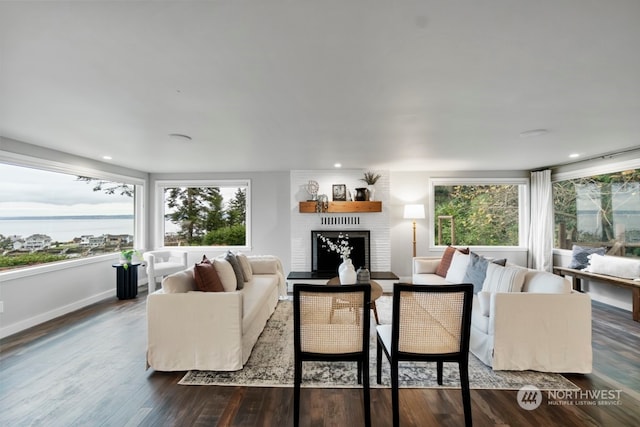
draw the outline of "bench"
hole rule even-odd
[[[557,266],[552,269],[554,273],[563,277],[567,275],[572,277],[572,285],[574,290],[582,292],[581,280],[592,280],[605,283],[624,288],[630,288],[632,291],[632,316],[634,321],[640,322],[640,282],[628,279],[594,273],[573,269],[566,267],[557,267]]]

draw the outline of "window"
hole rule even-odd
[[[159,240],[166,246],[211,246],[234,247],[248,247],[250,242],[248,206],[249,196],[249,180],[239,181],[210,181],[188,182],[181,181],[169,182],[165,181],[156,183],[158,190],[156,194],[160,205],[159,210],[163,219]]]
[[[470,180],[466,182],[442,179],[432,181],[433,233],[435,245],[496,246],[526,246],[525,235],[521,230],[526,230],[525,223],[527,180]]]
[[[136,195],[142,188],[134,183],[96,176],[88,177],[83,170],[83,175],[57,172],[15,165],[0,163],[0,255],[0,271],[59,261],[111,253],[133,248],[135,240],[135,217]]]
[[[571,249],[574,244],[586,247],[607,247],[608,254],[623,256],[640,256],[640,169],[630,169],[622,171],[555,181],[553,185],[554,212],[555,226],[554,247],[560,249]]]

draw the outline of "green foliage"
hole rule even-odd
[[[518,185],[457,185],[453,186],[435,186],[435,232],[438,239],[438,216],[453,216],[455,241],[451,243],[451,221],[447,219],[442,219],[442,236],[440,236],[442,244],[502,246],[517,246],[519,242],[518,230],[519,224],[519,212]]]
[[[204,245],[225,246],[240,246],[245,244],[246,240],[246,226],[239,224],[217,229],[206,234],[203,240]]]
[[[364,177],[359,180],[363,181],[368,185],[375,185],[377,181],[381,178],[381,175],[370,171],[368,171],[364,173]]]
[[[14,255],[4,255],[0,256],[0,268],[9,267],[14,267],[39,264],[64,260],[68,258],[63,255],[56,255],[36,252],[34,253],[29,253]]]
[[[180,241],[189,246],[202,245],[244,245],[246,232],[246,189],[238,188],[233,197],[227,204],[227,208],[223,208],[223,198],[218,187],[187,187],[183,188],[169,188],[165,189],[167,205],[171,210],[165,217],[180,227]]]

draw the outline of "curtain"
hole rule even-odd
[[[552,196],[551,173],[550,169],[531,173],[531,186],[530,195],[531,205],[530,226],[528,244],[528,264],[530,268],[546,271],[552,271],[553,261],[552,246],[553,248],[553,201]]]

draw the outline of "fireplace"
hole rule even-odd
[[[349,244],[353,248],[350,255],[355,268],[365,267],[370,270],[370,234],[369,230],[315,230],[311,232],[311,243],[312,271],[322,273],[333,273],[337,274],[338,267],[342,260],[339,254],[329,250],[318,236],[321,235],[332,241],[337,242],[340,235],[348,237]]]

